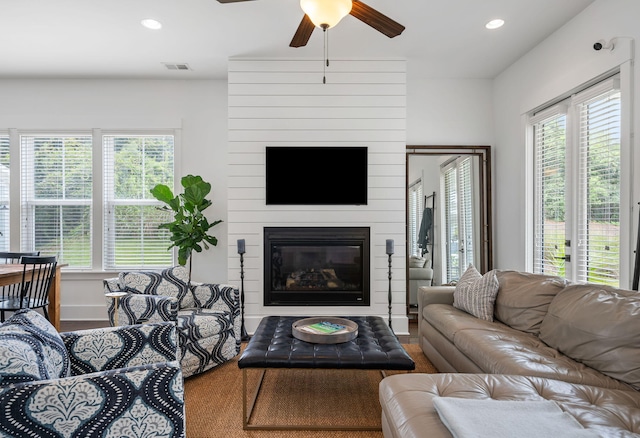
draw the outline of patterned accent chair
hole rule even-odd
[[[115,324],[115,313],[117,304],[118,316],[117,320],[119,325],[137,324],[150,322],[171,321],[177,325],[179,346],[181,350],[181,363],[183,375],[187,377],[204,372],[237,356],[240,350],[241,339],[239,291],[236,286],[217,284],[208,284],[191,282],[189,287],[188,270],[180,265],[160,272],[121,272],[118,277],[104,280],[104,294],[120,291],[128,294],[117,300],[106,296],[110,321]]]
[[[178,351],[175,325],[166,323],[86,330],[59,334],[51,324],[37,311],[26,309],[17,312],[0,326],[0,405],[2,413],[0,424],[0,436],[7,437],[93,438],[102,437],[185,437],[185,420],[183,378],[177,358]]]

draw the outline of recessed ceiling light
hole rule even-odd
[[[148,29],[157,30],[162,28],[162,24],[158,21],[154,19],[143,19],[141,22],[142,25]]]
[[[488,29],[492,29],[491,30],[499,28],[503,26],[505,22],[501,19],[494,19],[490,21],[484,26]]]

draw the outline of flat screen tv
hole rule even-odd
[[[368,190],[368,164],[367,147],[268,147],[266,149],[266,204],[277,205],[366,205]]]

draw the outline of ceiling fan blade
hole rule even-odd
[[[224,3],[222,4],[229,3],[239,2],[250,1],[254,1],[252,0],[216,0],[220,3]]]
[[[308,16],[305,14],[299,26],[290,43],[290,47],[298,47],[305,46],[309,40],[315,26]]]
[[[354,0],[352,4],[352,9],[349,15],[351,15],[367,24],[390,38],[400,35],[404,31],[405,27],[390,18],[358,0]]]

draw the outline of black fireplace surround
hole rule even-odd
[[[366,227],[264,227],[264,306],[370,306],[370,229]]]

